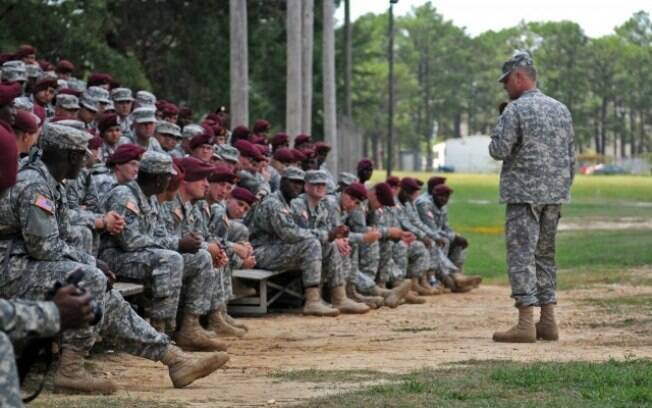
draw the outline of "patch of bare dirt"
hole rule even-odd
[[[251,330],[245,339],[233,341],[229,350],[231,359],[226,368],[184,389],[173,389],[163,365],[123,354],[107,354],[94,357],[95,366],[112,377],[120,387],[119,396],[146,399],[183,401],[191,406],[214,407],[245,407],[283,405],[351,387],[356,384],[320,384],[286,381],[269,376],[274,372],[311,369],[324,370],[368,369],[394,373],[404,373],[424,367],[437,367],[468,360],[559,361],[623,359],[629,357],[652,358],[652,343],[649,332],[609,324],[591,325],[586,323],[614,321],[618,318],[587,302],[587,298],[633,295],[652,296],[652,287],[611,286],[561,292],[557,316],[561,325],[561,340],[557,342],[539,342],[535,344],[498,344],[491,341],[493,330],[509,328],[516,318],[507,287],[484,286],[471,293],[430,297],[425,305],[405,305],[393,310],[384,308],[361,316],[342,316],[335,318],[317,318],[291,314],[273,315],[263,318],[245,319]],[[41,398],[61,398],[50,395]]]
[[[579,218],[561,219],[558,229],[562,231],[593,230],[615,230],[644,229],[642,230],[652,229],[652,219],[648,218],[625,217],[619,218],[596,218],[588,217],[586,218]]]

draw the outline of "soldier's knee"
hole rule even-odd
[[[206,250],[202,249],[201,249],[194,255],[198,258],[198,262],[202,270],[208,269],[212,269],[213,262],[211,254]]]
[[[106,290],[107,283],[107,279],[103,272],[99,269],[95,267],[85,265],[80,268],[83,273],[83,277],[80,283],[80,286],[90,292],[92,296],[96,296],[104,294]]]
[[[304,247],[303,255],[308,259],[320,259],[322,256],[322,247],[320,242],[316,238],[306,239],[303,243]]]

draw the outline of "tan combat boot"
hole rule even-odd
[[[364,303],[372,309],[380,308],[384,304],[384,300],[382,296],[366,296],[359,293],[353,283],[349,282],[346,286],[347,297],[348,297],[358,302]]]
[[[385,297],[389,295],[391,291],[383,286],[383,287],[377,285],[373,287],[372,292],[373,296],[378,296]]]
[[[175,388],[182,388],[201,378],[205,377],[217,370],[229,361],[229,357],[227,353],[222,352],[208,353],[203,353],[199,355],[191,355],[183,352],[176,346],[171,344],[167,347],[166,352],[161,361],[164,364],[168,367],[170,378]]]
[[[551,341],[557,341],[559,338],[559,334],[558,327],[555,320],[554,309],[554,305],[552,304],[541,305],[541,314],[539,322],[535,324],[536,332],[536,338],[539,339]]]
[[[218,309],[224,318],[227,323],[239,329],[241,329],[247,332],[249,331],[248,327],[244,324],[239,322],[233,318],[233,317],[228,314],[227,306],[225,304],[221,304]]]
[[[58,368],[54,378],[54,382],[55,392],[70,393],[78,393],[101,394],[106,395],[116,393],[117,387],[110,379],[100,378],[95,375],[88,372],[84,367],[84,352],[75,351],[68,348],[64,348],[61,354]]]
[[[305,289],[305,304],[303,310],[303,315],[328,316],[332,317],[340,315],[340,310],[331,307],[322,301],[319,286],[309,287]]]
[[[459,284],[455,281],[451,275],[447,275],[442,277],[441,281],[445,287],[449,289],[454,293],[463,293],[471,291],[473,289],[472,285],[463,286]]]
[[[347,297],[344,285],[341,285],[331,289],[331,301],[334,308],[338,309],[341,313],[348,314],[363,314],[369,312],[370,308],[366,304],[357,302]]]
[[[465,287],[477,288],[480,284],[482,282],[482,278],[477,276],[467,276],[462,273],[458,272],[456,273],[452,273],[451,276],[454,280],[458,286]]]
[[[404,298],[406,304],[422,304],[426,303],[426,299],[422,297],[419,297],[418,293],[415,292],[410,290],[406,295]]]
[[[533,315],[534,306],[518,307],[519,315],[518,323],[515,326],[508,330],[503,332],[495,332],[493,335],[493,340],[497,342],[518,343],[532,343],[536,342],[536,332]]]
[[[412,284],[411,289],[413,291],[417,293],[418,295],[423,296],[430,296],[438,293],[437,291],[432,288],[423,286],[420,282],[418,277],[417,279],[416,277],[411,279]]]
[[[198,316],[186,312],[183,317],[180,330],[176,334],[175,338],[176,344],[184,350],[195,351],[224,351],[228,348],[226,344],[217,339],[201,327]]]
[[[207,328],[216,334],[221,337],[234,337],[243,338],[247,331],[231,325],[226,321],[225,317],[219,307],[218,309],[211,311],[208,316],[208,324]]]
[[[433,287],[430,283],[429,281],[429,277],[424,274],[420,279],[420,284],[423,288],[424,287],[433,291],[433,295],[438,295],[442,294],[446,291],[445,290],[443,286],[438,284]]]
[[[409,292],[411,287],[411,280],[405,280],[399,285],[398,285],[391,290],[389,292],[385,297],[385,305],[391,308],[395,308],[399,306]]]

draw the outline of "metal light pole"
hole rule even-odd
[[[387,140],[388,144],[387,149],[387,173],[390,177],[392,172],[393,152],[393,144],[394,94],[394,22],[393,7],[399,0],[390,0],[389,13],[389,38],[388,55],[389,63],[388,86],[388,136]]]

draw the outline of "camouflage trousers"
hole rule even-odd
[[[319,285],[321,281],[322,271],[322,247],[319,241],[315,238],[310,238],[294,243],[285,243],[280,241],[270,242],[266,242],[262,244],[254,243],[254,254],[259,268],[277,271],[302,270],[302,280],[304,287],[310,287]]]
[[[344,285],[345,281],[345,272],[343,264],[343,258],[336,245],[334,242],[328,242],[322,245],[322,282],[325,283],[328,288],[333,288]]]
[[[20,298],[32,300],[44,300],[56,282],[64,282],[68,274],[80,268],[84,273],[84,278],[80,284],[103,310],[103,319],[96,325],[74,330],[68,330],[63,333],[63,347],[70,348],[80,351],[90,351],[98,334],[106,341],[116,345],[118,350],[157,361],[162,358],[169,343],[168,337],[157,332],[135,312],[129,303],[125,301],[117,290],[106,291],[107,282],[103,273],[96,267],[70,261],[34,261],[25,256],[12,256],[9,263],[9,268],[19,268],[22,272],[19,279],[8,282],[4,281],[0,282],[3,298]]]
[[[464,269],[463,268],[466,257],[466,249],[461,246],[446,239],[445,246],[441,247],[441,251],[448,261],[443,263],[450,266],[451,262],[456,269],[456,271]]]
[[[394,243],[392,250],[392,258],[396,266],[386,282],[397,282],[409,278],[418,278],[430,269],[430,259],[427,249],[423,243],[419,241],[414,241],[409,246],[405,243],[401,241]]]
[[[203,315],[214,309],[211,308],[213,294],[206,288],[215,288],[218,276],[214,268],[211,254],[207,250],[200,249],[196,254],[183,254],[183,285],[181,291],[182,300],[179,305],[183,305],[184,311],[195,315]]]
[[[352,250],[350,255],[346,257],[342,257],[343,263],[344,280],[348,283],[352,283],[356,287],[357,291],[363,294],[370,294],[375,285],[375,281],[368,275],[360,271],[359,267],[360,263],[359,258],[360,244],[351,244]]]
[[[508,273],[512,289],[512,297],[515,301],[517,307],[535,305],[556,304],[556,290],[555,240],[559,219],[561,215],[561,205],[508,204],[506,208],[506,238]]]
[[[379,242],[374,242],[369,244],[363,243],[356,245],[356,250],[352,255],[353,259],[352,264],[357,261],[357,268],[352,270],[351,280],[355,285],[358,292],[368,295],[372,295],[372,290],[375,286],[379,270],[380,258],[380,247]]]
[[[379,257],[378,270],[375,281],[385,283],[395,281],[401,279],[406,275],[406,269],[401,269],[401,267],[406,268],[407,264],[404,260],[407,261],[407,249],[405,246],[401,247],[398,243],[390,240],[381,240],[379,243]],[[401,261],[398,265],[396,260]]]
[[[183,258],[179,253],[169,250],[155,248],[147,249],[137,252],[124,252],[114,248],[103,250],[99,257],[106,262],[117,276],[140,281],[146,286],[151,288],[152,296],[152,302],[151,317],[155,319],[167,320],[176,318],[183,278]]]
[[[9,338],[4,332],[0,332],[0,406],[5,407],[14,408],[23,407],[20,390],[19,378],[15,361],[14,349],[12,343]]]
[[[226,280],[228,266],[224,267],[218,268],[213,268],[215,276],[213,283],[213,288],[211,297],[209,311],[217,310],[221,306],[225,304],[230,300],[232,293],[230,286],[230,281],[228,287]],[[230,273],[229,278],[230,280]]]
[[[436,245],[434,241],[430,249],[429,247],[430,263],[430,270],[434,271],[436,277],[440,280],[444,277],[459,271],[459,269],[444,252],[442,248]]]

